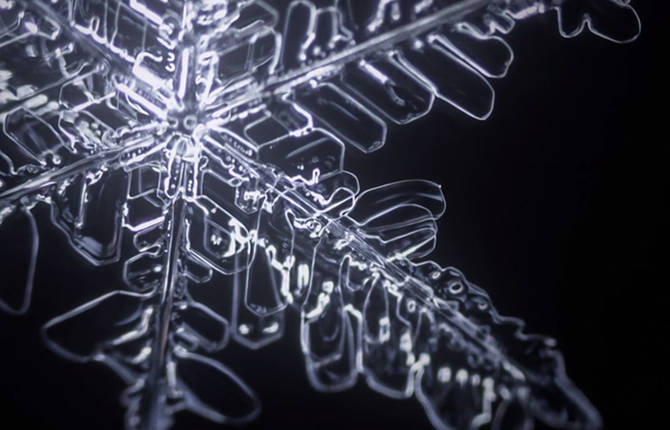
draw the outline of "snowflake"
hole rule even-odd
[[[557,427],[599,427],[599,414],[568,379],[553,339],[523,334],[521,320],[499,316],[485,293],[456,270],[426,259],[435,245],[436,221],[446,209],[439,185],[421,180],[400,181],[360,192],[357,177],[343,168],[345,146],[369,154],[384,145],[389,124],[406,124],[428,113],[437,98],[473,118],[486,119],[494,106],[491,79],[504,77],[514,55],[503,38],[520,19],[547,12],[557,13],[561,34],[569,38],[586,29],[616,42],[633,40],[639,31],[639,19],[626,0],[297,0],[287,3],[247,0],[0,0],[0,234],[22,232],[29,249],[14,265],[23,278],[0,289],[0,310],[18,314],[28,311],[39,241],[33,210],[48,205],[53,223],[64,232],[73,248],[93,265],[122,262],[124,286],[46,322],[42,334],[55,353],[78,362],[101,362],[116,372],[128,386],[122,395],[128,428],[161,429],[170,427],[175,413],[185,410],[219,423],[244,423],[258,415],[260,403],[253,391],[230,368],[210,357],[232,341],[256,350],[283,336],[285,311],[299,312],[301,340],[309,380],[317,390],[346,390],[362,375],[372,389],[395,398],[417,397],[437,428],[508,427],[517,424],[524,428],[536,419]],[[207,283],[231,300],[226,306],[204,303],[192,288]],[[204,381],[217,390],[201,390]]]

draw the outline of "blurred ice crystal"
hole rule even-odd
[[[28,311],[39,241],[33,209],[48,204],[52,222],[64,232],[73,248],[93,265],[121,263],[125,285],[45,323],[44,340],[57,354],[81,362],[101,362],[115,371],[129,386],[122,395],[128,429],[166,429],[175,413],[185,410],[219,423],[244,423],[258,415],[260,402],[254,393],[229,367],[207,356],[233,341],[257,350],[283,336],[285,311],[301,314],[301,345],[310,381],[317,390],[344,390],[362,376],[373,390],[395,398],[417,397],[436,428],[528,428],[536,420],[561,428],[599,428],[599,414],[565,375],[562,359],[551,338],[524,334],[521,320],[499,316],[485,293],[457,271],[426,259],[435,245],[436,221],[446,209],[439,185],[423,180],[404,180],[361,192],[355,175],[343,169],[344,148],[369,154],[384,145],[389,124],[406,124],[428,113],[437,98],[472,118],[487,119],[493,107],[494,93],[490,80],[505,76],[514,54],[503,38],[519,20],[541,13],[557,14],[560,33],[569,38],[587,29],[618,43],[633,40],[641,29],[637,16],[626,0],[297,0],[290,2],[233,0],[0,0],[0,240],[20,232],[27,245],[10,265],[21,281],[0,285],[0,309],[18,314]],[[189,289],[207,283],[234,301],[227,309],[195,300]]]

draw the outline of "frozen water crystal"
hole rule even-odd
[[[48,204],[52,222],[66,234],[72,247],[93,265],[122,262],[124,285],[47,322],[42,334],[55,353],[76,361],[105,363],[129,386],[122,395],[128,429],[166,429],[175,413],[185,410],[219,423],[244,423],[258,415],[260,402],[250,387],[225,365],[207,356],[233,341],[257,350],[283,336],[285,311],[301,314],[301,344],[312,386],[327,391],[347,389],[361,376],[376,391],[395,398],[417,397],[436,428],[527,428],[535,419],[560,428],[600,427],[600,415],[567,377],[552,338],[524,334],[521,320],[499,316],[486,293],[454,269],[426,260],[435,246],[436,222],[446,208],[439,185],[421,180],[400,181],[360,192],[356,176],[343,168],[344,149],[371,153],[385,144],[389,124],[406,124],[428,113],[437,98],[473,118],[486,119],[493,109],[494,91],[490,81],[505,76],[514,54],[504,38],[517,21],[542,13],[556,14],[561,34],[570,38],[585,29],[618,43],[633,40],[641,28],[636,14],[626,0],[297,0],[290,2],[233,0],[0,0],[0,239],[3,247],[18,237],[29,245],[3,265],[16,274],[0,287],[0,310],[18,314],[28,311],[39,243],[33,208]],[[204,284],[233,296],[233,305],[224,311],[193,298],[190,287]]]

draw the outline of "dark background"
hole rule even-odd
[[[663,56],[667,56],[663,11],[652,7],[663,2],[635,2],[644,24],[641,38],[631,45],[617,46],[588,34],[569,41],[559,38],[552,14],[521,23],[509,38],[517,57],[506,79],[494,82],[498,102],[492,118],[483,123],[463,118],[441,104],[428,116],[408,126],[391,130],[386,147],[366,158],[350,153],[347,168],[359,174],[363,188],[405,178],[427,178],[442,184],[448,201],[434,260],[460,268],[470,280],[484,287],[501,313],[525,318],[529,331],[555,336],[565,356],[568,373],[601,412],[607,428],[659,428],[663,412],[655,403],[668,398],[666,280],[667,259],[664,208],[668,199],[667,161],[669,157]],[[124,415],[117,401],[123,383],[104,367],[70,363],[53,355],[41,345],[37,330],[44,321],[96,295],[90,291],[113,288],[120,283],[119,267],[91,268],[73,253],[62,234],[42,221],[40,250],[33,309],[24,317],[0,316],[0,428],[78,428],[119,429]],[[398,401],[384,398],[360,382],[354,389],[340,394],[320,394],[309,387],[297,336],[298,320],[293,314],[288,321],[285,339],[258,352],[228,351],[223,358],[258,392],[263,402],[262,416],[250,427],[337,428],[430,428],[422,409],[415,400]],[[190,421],[185,428],[200,428]]]

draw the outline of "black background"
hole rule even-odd
[[[469,120],[440,104],[430,115],[406,127],[391,129],[386,147],[366,157],[350,153],[347,168],[358,174],[364,188],[399,179],[426,178],[442,184],[449,207],[441,222],[435,261],[460,268],[470,280],[487,289],[500,313],[524,318],[530,331],[555,336],[565,355],[568,373],[602,413],[607,428],[659,428],[664,411],[655,402],[668,397],[666,268],[664,207],[668,199],[668,125],[663,56],[667,56],[666,34],[660,2],[635,2],[643,20],[643,34],[634,44],[619,46],[588,35],[565,41],[558,36],[553,16],[545,15],[520,24],[509,38],[517,57],[506,79],[494,82],[497,92],[497,107],[488,122]],[[120,281],[119,267],[91,268],[70,250],[63,235],[42,221],[40,229],[42,239],[33,309],[24,317],[0,316],[0,428],[121,428],[123,413],[117,399],[124,385],[107,369],[94,365],[77,365],[56,357],[41,345],[37,330],[45,320],[93,297],[99,289],[113,289]],[[354,389],[340,394],[319,394],[309,387],[297,338],[298,318],[289,317],[285,339],[258,352],[226,351],[221,358],[243,376],[262,398],[264,410],[251,427],[336,428],[429,428],[429,424],[416,400],[388,400],[360,383]],[[183,420],[184,428],[199,428],[203,423]]]

